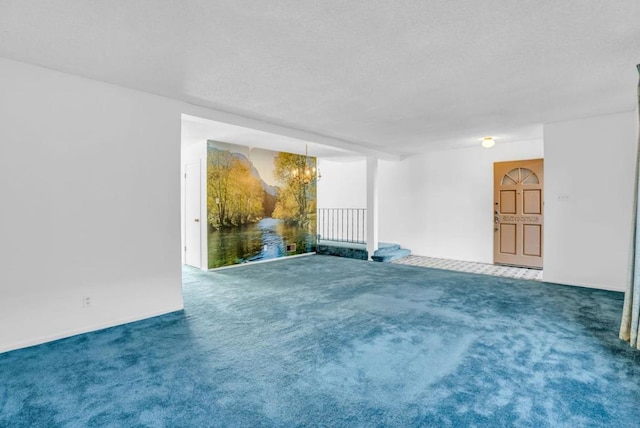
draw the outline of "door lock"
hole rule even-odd
[[[200,220],[198,219],[194,219],[194,222],[199,223]]]

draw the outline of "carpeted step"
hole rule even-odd
[[[399,249],[402,247],[398,244],[392,243],[385,243],[379,242],[378,246],[378,250],[388,250]]]
[[[372,257],[372,260],[378,262],[388,262],[408,256],[411,252],[410,250],[401,248],[381,248],[376,251]]]

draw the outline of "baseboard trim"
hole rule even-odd
[[[79,335],[102,330],[127,324],[139,321],[176,312],[182,311],[184,308],[183,306],[167,308],[166,310],[158,311],[139,316],[121,319],[113,322],[101,323],[77,329],[68,330],[57,334],[42,336],[37,338],[0,347],[0,354],[8,352],[31,347]]]
[[[230,269],[245,266],[273,262],[282,261],[294,258],[305,257],[317,254],[315,252],[311,252],[309,253],[305,253],[286,256],[269,259],[261,260],[237,264],[208,269],[205,271],[213,272],[221,270]]]
[[[570,282],[566,281],[555,280],[553,279],[549,280],[545,279],[543,273],[543,278],[539,282],[555,285],[559,285],[592,289],[624,293],[625,291],[618,288],[610,287],[597,284],[579,283]]]

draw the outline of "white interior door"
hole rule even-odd
[[[201,201],[200,186],[201,174],[200,163],[192,163],[185,165],[185,260],[185,264],[200,268],[201,258],[201,223],[200,225]]]

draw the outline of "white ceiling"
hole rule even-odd
[[[541,137],[542,123],[635,109],[636,65],[640,60],[640,0],[484,0],[417,0],[413,1],[365,0],[272,0],[265,2],[238,0],[221,1],[207,0],[118,0],[88,1],[0,0],[0,56],[159,94],[184,101],[398,155],[475,144],[485,135],[495,135],[500,142]]]

